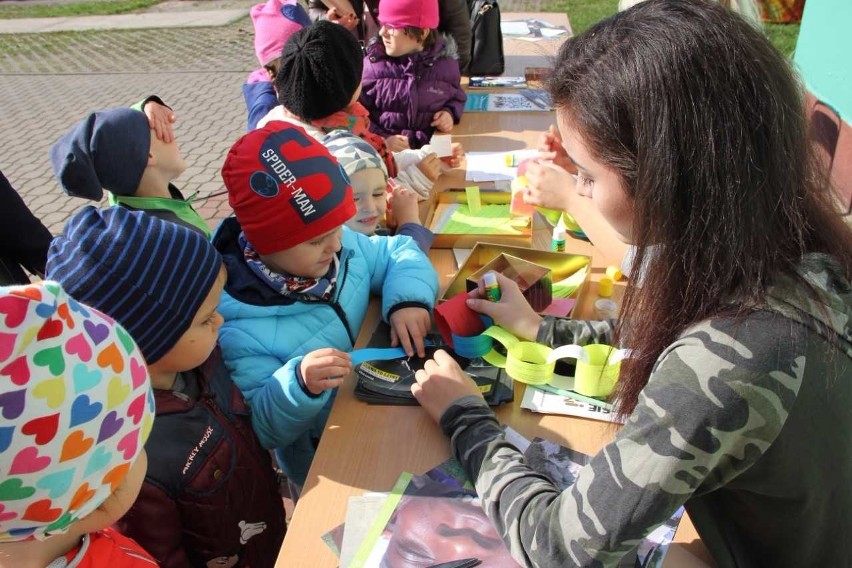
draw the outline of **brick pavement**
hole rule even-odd
[[[233,24],[215,28],[167,29],[121,31],[62,32],[47,34],[0,34],[0,134],[4,143],[0,158],[0,168],[29,205],[54,234],[60,232],[69,216],[89,202],[64,196],[56,181],[49,162],[49,149],[59,136],[89,112],[102,108],[132,104],[150,94],[158,94],[175,109],[178,118],[176,136],[189,167],[175,183],[187,194],[198,192],[200,198],[224,188],[218,171],[230,146],[245,130],[245,109],[240,88],[247,74],[255,68],[251,21],[245,18]],[[225,196],[200,201],[196,208],[213,226],[231,212]],[[500,6],[505,11],[537,10],[540,0],[505,0]]]
[[[148,30],[66,33],[22,36],[0,35],[0,135],[4,141],[0,159],[0,167],[31,208],[55,234],[59,232],[70,215],[89,202],[66,197],[55,180],[48,158],[50,145],[88,112],[113,106],[129,105],[155,92],[173,107],[177,113],[176,136],[189,167],[175,183],[187,194],[198,192],[200,197],[223,188],[218,171],[231,144],[245,131],[245,110],[240,87],[255,64],[250,23],[247,19],[226,27],[185,30]],[[230,213],[225,197],[200,202],[197,208],[204,217],[214,223]]]

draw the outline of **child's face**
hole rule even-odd
[[[160,374],[169,373],[174,373],[191,370],[201,365],[209,356],[216,344],[218,337],[218,331],[223,322],[222,316],[218,313],[217,309],[226,279],[226,272],[223,265],[209,293],[201,305],[188,329],[184,333],[170,351],[149,367],[152,378],[152,384],[154,388],[171,388],[171,385],[157,385],[157,378]]]
[[[403,28],[394,28],[387,25],[382,25],[379,32],[383,42],[387,55],[391,57],[397,57],[421,51],[423,50],[422,38],[413,37],[407,34]]]
[[[187,165],[181,154],[180,150],[176,141],[170,143],[166,143],[159,139],[152,129],[151,134],[151,143],[149,151],[153,160],[153,165],[155,165],[170,179],[174,179],[180,176],[186,169]]]
[[[321,278],[327,273],[335,254],[340,250],[343,227],[339,226],[308,241],[301,243],[283,251],[261,256],[263,263],[275,272],[289,274],[295,276],[310,278]]]
[[[357,210],[355,216],[346,223],[350,229],[368,235],[373,235],[378,227],[384,220],[387,208],[387,181],[383,172],[377,168],[367,168],[358,171],[351,175],[350,180],[353,190],[353,194]]]
[[[96,509],[72,525],[73,531],[80,535],[99,531],[113,524],[126,514],[135,502],[138,496],[146,476],[148,462],[146,453],[143,448],[128,471],[125,477],[112,494]]]

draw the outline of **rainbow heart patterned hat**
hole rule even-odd
[[[127,332],[109,317],[70,298],[58,283],[48,281],[35,285],[0,288],[0,542],[40,539],[65,531],[70,524],[94,511],[115,491],[142,450],[153,423],[154,399],[144,358]]]

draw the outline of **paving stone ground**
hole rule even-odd
[[[176,136],[189,167],[175,183],[187,194],[198,193],[197,209],[213,226],[231,212],[224,196],[204,198],[223,189],[219,171],[230,145],[245,132],[246,113],[240,87],[257,64],[253,50],[253,31],[248,17],[230,25],[212,28],[90,31],[41,34],[0,34],[0,139],[4,140],[0,154],[0,168],[33,211],[54,234],[59,233],[69,216],[89,202],[65,196],[55,179],[49,161],[49,147],[74,124],[90,112],[104,108],[130,105],[153,93],[159,95],[177,112]],[[156,10],[231,8],[249,6],[255,2],[244,0],[215,0],[203,2],[163,2]],[[509,0],[500,3],[503,11],[537,11],[541,0]]]

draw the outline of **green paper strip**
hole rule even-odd
[[[491,326],[483,332],[483,335],[487,335],[504,346],[508,350],[513,345],[518,344],[518,339],[513,335],[499,326]],[[502,368],[506,368],[506,357],[502,355],[495,350],[493,350],[483,356],[484,360],[495,367]]]
[[[414,474],[407,472],[403,472],[399,477],[371,527],[367,533],[362,543],[359,547],[348,568],[363,568],[373,549],[401,499]]]

